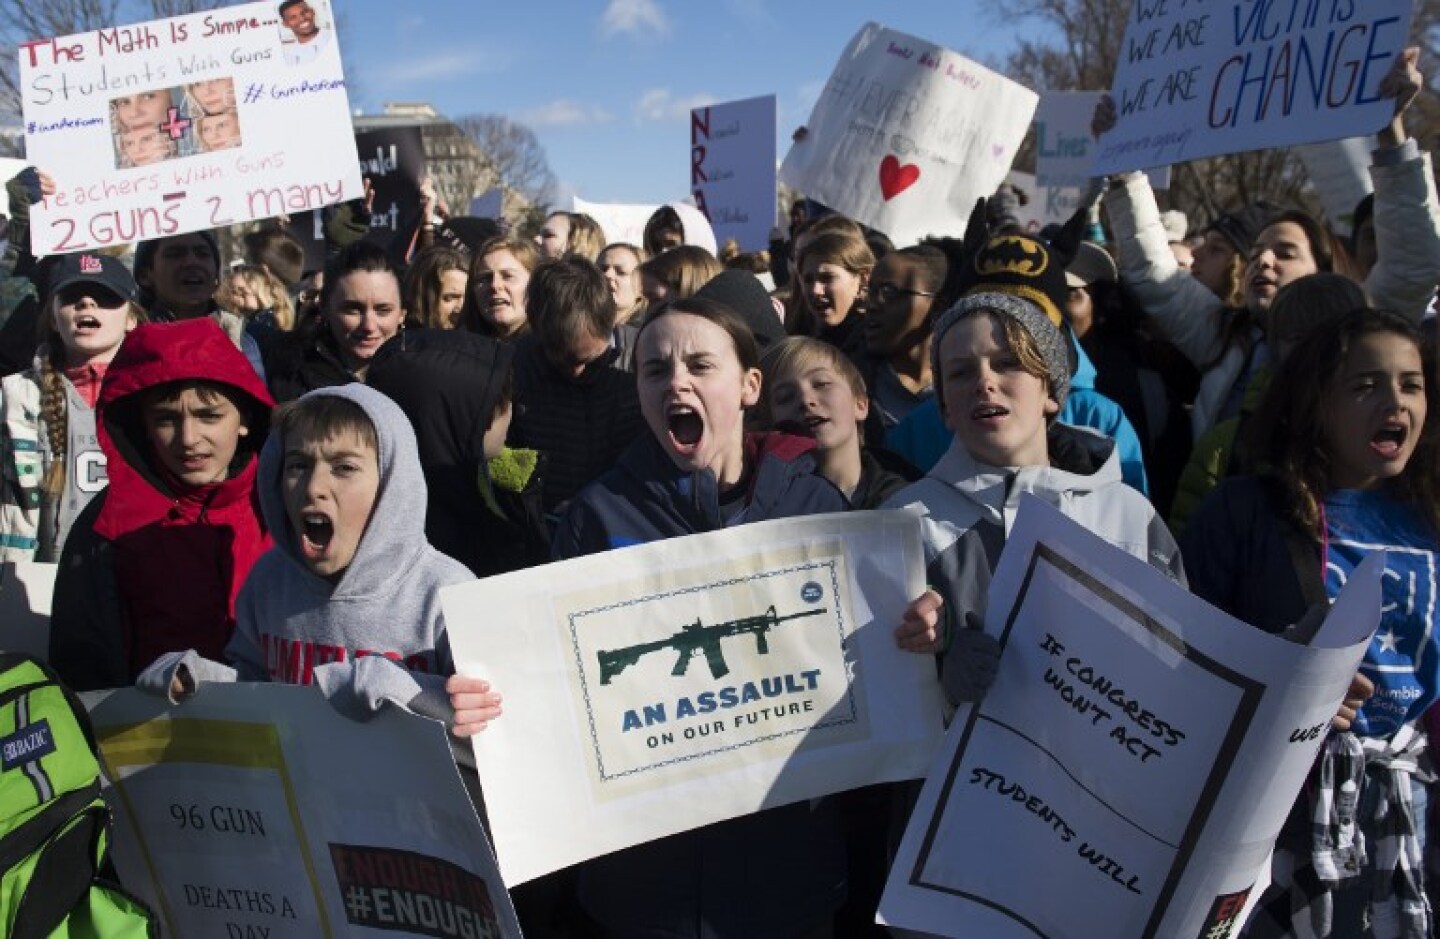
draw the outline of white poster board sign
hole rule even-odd
[[[1113,85],[1118,124],[1100,139],[1094,174],[1102,175],[1219,155],[1337,139],[1379,131],[1393,116],[1393,100],[1379,97],[1379,85],[1408,39],[1413,0],[1292,4],[1293,9],[1268,2],[1236,3],[1219,0],[1135,0]]]
[[[809,117],[806,135],[791,146],[780,169],[780,180],[795,190],[888,235],[898,245],[908,245],[927,235],[961,235],[978,198],[990,196],[1004,179],[1027,130],[1038,100],[1035,93],[939,45],[869,22],[848,44]]]
[[[473,739],[502,874],[512,885],[593,857],[724,820],[873,783],[921,777],[941,740],[941,700],[932,659],[899,651],[893,636],[905,604],[923,590],[923,558],[916,516],[898,512],[867,512],[780,520],[627,548],[444,589],[442,599],[458,673],[487,678],[505,698],[505,715]]]
[[[443,725],[391,707],[363,723],[342,717],[311,687],[263,684],[209,685],[178,707],[134,689],[85,696],[98,737],[116,821],[115,858],[123,882],[160,914],[167,935],[283,939],[390,934],[428,936],[520,937],[519,927],[483,831],[453,762]]]
[[[645,226],[648,220],[661,205],[655,205],[589,202],[577,196],[573,198],[573,211],[591,216],[602,228],[607,244],[625,243],[643,247]],[[685,243],[702,247],[714,255],[717,250],[715,237],[708,220],[696,207],[680,202],[665,203],[678,212],[685,230],[686,238]]]
[[[1313,187],[1333,228],[1342,234],[1350,234],[1353,230],[1354,211],[1360,201],[1373,191],[1373,182],[1369,170],[1375,145],[1374,138],[1352,138],[1296,147],[1296,151],[1309,173]]]
[[[1034,121],[1036,137],[1036,180],[1040,186],[1053,189],[1088,189],[1091,184],[1096,145],[1091,129],[1094,112],[1104,93],[1097,91],[1050,91],[1042,94]],[[1168,166],[1153,169],[1148,173],[1152,189],[1164,190],[1170,187],[1170,170]]]
[[[691,109],[691,188],[696,207],[709,219],[719,245],[733,238],[744,252],[767,250],[770,232],[776,219],[776,96],[769,95]]]
[[[904,836],[879,912],[886,923],[945,936],[1231,936],[1266,880],[1271,849],[1379,621],[1383,552],[1356,570],[1314,641],[1307,647],[1262,632],[1218,612],[1154,569],[1087,532],[1038,500],[1027,496],[992,581],[985,628],[1003,644],[999,672],[982,704],[958,711]]]
[[[7,562],[0,566],[0,650],[30,654],[42,660],[47,660],[53,592],[58,566],[54,563],[22,562]]]
[[[99,31],[22,43],[18,52],[28,160],[54,178],[58,191],[32,208],[32,238],[36,255],[86,250],[315,209],[361,196],[362,186],[333,16],[328,0],[313,0],[308,7],[313,16],[293,29],[280,20],[274,2],[259,2]],[[312,38],[304,45],[296,40],[301,31]]]

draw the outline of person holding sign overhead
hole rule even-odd
[[[1151,188],[1142,172],[1114,176],[1104,202],[1115,234],[1121,280],[1149,314],[1163,338],[1172,343],[1204,372],[1192,414],[1192,436],[1197,441],[1211,426],[1237,413],[1249,378],[1268,358],[1262,320],[1276,292],[1294,279],[1331,267],[1328,237],[1321,225],[1297,212],[1262,228],[1253,245],[1243,283],[1243,307],[1230,310],[1209,288],[1177,267]],[[1380,93],[1395,99],[1393,121],[1378,134],[1371,172],[1374,183],[1378,260],[1364,284],[1377,305],[1394,310],[1417,322],[1430,304],[1440,277],[1440,212],[1430,159],[1404,131],[1403,116],[1423,85],[1417,65],[1419,49],[1405,49],[1381,83]],[[1093,130],[1099,136],[1115,125],[1114,101],[1107,98],[1097,109]]]

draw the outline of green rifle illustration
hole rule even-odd
[[[705,627],[698,618],[694,623],[684,624],[681,630],[668,638],[613,650],[599,650],[598,657],[602,685],[609,684],[614,677],[649,653],[669,649],[677,651],[679,656],[671,672],[673,676],[684,676],[692,658],[703,653],[713,677],[718,679],[729,673],[721,645],[723,639],[741,635],[755,635],[758,654],[768,654],[768,632],[782,622],[824,614],[824,607],[784,616],[778,616],[773,604],[764,614],[739,619]]]

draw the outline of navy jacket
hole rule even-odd
[[[615,935],[693,939],[790,936],[828,921],[845,897],[845,849],[833,806],[823,800],[816,809],[804,802],[771,809],[638,846],[587,862],[580,869],[580,898],[588,913]],[[557,560],[619,547],[725,528],[715,476],[708,472],[691,474],[678,469],[648,432],[627,449],[617,465],[579,493],[561,520],[552,549]],[[815,471],[811,440],[782,433],[748,435],[745,447],[751,474],[744,508],[729,524],[847,510],[845,496]]]

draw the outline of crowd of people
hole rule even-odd
[[[1396,115],[1375,141],[1372,197],[1359,207],[1348,239],[1296,206],[1237,205],[1196,231],[1163,212],[1142,173],[1097,181],[1105,228],[1097,235],[1086,213],[1039,233],[1021,228],[1007,188],[979,204],[963,233],[897,248],[882,233],[804,200],[766,253],[719,245],[691,211],[661,207],[637,244],[611,242],[588,215],[554,211],[531,239],[496,220],[449,216],[430,191],[416,224],[388,246],[369,241],[365,203],[332,211],[324,272],[304,271],[303,248],[277,224],[260,224],[228,267],[215,232],[186,233],[136,245],[132,262],[94,251],[37,259],[28,252],[27,212],[54,184],[33,167],[9,182],[11,228],[3,275],[22,284],[0,334],[0,558],[58,563],[49,663],[77,691],[133,685],[178,700],[220,680],[313,684],[348,715],[394,705],[447,722],[483,818],[483,800],[464,739],[505,717],[493,675],[455,675],[437,591],[444,586],[625,546],[795,515],[920,505],[928,585],[894,624],[898,647],[933,659],[950,704],[978,701],[993,680],[1000,649],[983,628],[989,581],[1023,495],[1031,494],[1255,628],[1295,636],[1373,549],[1391,552],[1384,619],[1277,845],[1274,882],[1251,925],[1251,935],[1428,936],[1434,932],[1427,883],[1428,735],[1440,681],[1434,569],[1440,545],[1433,313],[1440,272],[1440,209],[1431,162],[1403,127],[1421,80],[1409,51],[1385,81]],[[855,937],[874,934],[877,899],[915,788],[900,784],[776,808],[618,852],[517,888],[513,895],[528,935]],[[233,90],[189,88],[206,115],[233,107]],[[1097,132],[1115,120],[1102,104]]]

